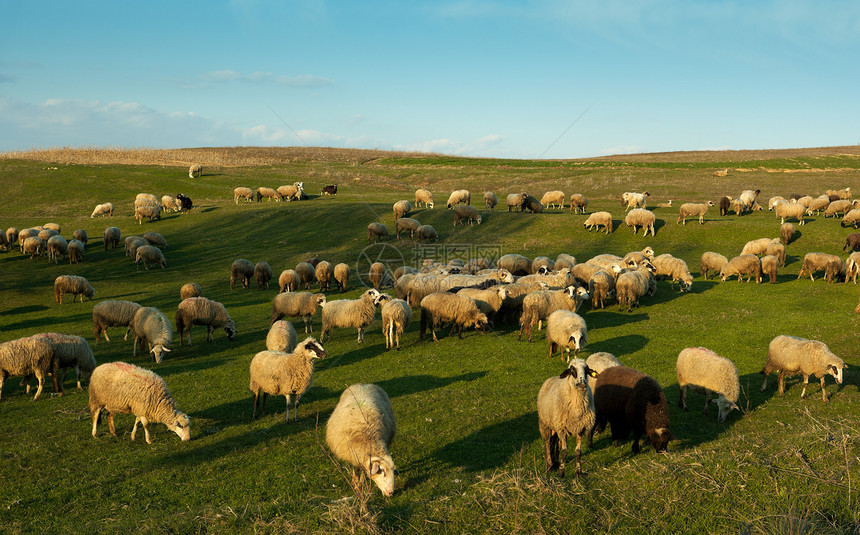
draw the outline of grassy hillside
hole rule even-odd
[[[702,201],[760,188],[761,199],[849,186],[860,192],[860,149],[844,147],[790,152],[649,155],[573,161],[518,161],[305,149],[199,149],[169,158],[162,154],[29,154],[0,158],[0,180],[6,186],[0,226],[24,228],[56,221],[67,238],[79,227],[91,236],[82,264],[53,264],[12,252],[0,253],[0,341],[51,331],[86,336],[99,363],[121,360],[150,368],[166,380],[181,410],[192,417],[192,441],[181,442],[161,424],[152,424],[155,444],[129,440],[133,416],[117,416],[118,439],[110,436],[104,421],[93,439],[86,395],[66,379],[66,394],[33,402],[15,377],[6,380],[0,403],[0,523],[4,532],[304,533],[309,532],[564,532],[853,533],[859,529],[860,448],[857,286],[796,279],[804,253],[817,251],[840,254],[847,233],[836,220],[813,216],[801,227],[776,284],[726,282],[698,277],[700,255],[710,250],[734,257],[749,239],[778,236],[779,222],[770,211],[723,217],[712,207],[704,224],[676,225],[677,208],[659,208],[657,203]],[[549,359],[543,333],[533,343],[517,342],[517,325],[499,325],[485,336],[470,330],[461,341],[439,329],[440,342],[418,341],[418,310],[400,351],[386,352],[378,319],[358,345],[355,330],[335,329],[295,423],[284,423],[284,398],[270,398],[266,415],[253,422],[247,369],[254,354],[263,349],[276,286],[229,290],[229,267],[236,258],[270,262],[276,274],[311,256],[353,266],[349,292],[328,299],[355,298],[365,289],[359,272],[377,258],[394,265],[514,252],[529,256],[571,254],[581,261],[601,253],[623,254],[646,246],[684,259],[696,276],[692,292],[681,294],[666,281],[634,311],[580,309],[589,326],[589,344],[581,356],[604,350],[658,379],[668,398],[673,439],[666,454],[630,454],[630,442],[615,447],[606,431],[582,454],[586,476],[546,477],[535,402],[543,380],[565,369],[561,359]],[[356,382],[375,382],[390,394],[399,428],[391,451],[400,472],[392,499],[372,489],[354,499],[347,470],[331,459],[324,444],[325,423],[344,388]],[[91,307],[103,299],[129,299],[174,316],[182,283],[199,282],[206,296],[224,303],[239,329],[231,343],[220,330],[208,344],[202,327],[194,328],[192,347],[175,344],[161,365],[133,352],[118,328],[110,329],[111,342],[94,342]],[[822,340],[849,364],[843,386],[825,381],[832,401],[823,404],[817,380],[812,378],[807,399],[800,400],[801,377],[788,379],[786,396],[777,396],[774,377],[765,393],[759,390],[768,341],[780,333]],[[741,377],[741,408],[722,424],[701,414],[702,394],[689,394],[690,413],[679,409],[674,363],[681,348],[701,345],[735,361]],[[365,226],[375,220],[394,228],[391,204],[412,197],[417,186],[435,193],[436,210],[416,209],[410,216],[437,227],[441,240],[434,247],[419,247],[407,240],[368,246]],[[503,196],[523,189],[537,196],[552,188],[589,197],[588,213],[605,209],[614,215],[616,230],[610,235],[584,231],[583,216],[555,210],[542,214],[506,213]],[[119,226],[125,236],[156,230],[166,238],[167,269],[137,270],[121,249],[104,250],[100,238],[106,226]],[[195,207],[189,215],[167,214],[159,221],[136,225],[130,208],[138,192],[191,196]],[[306,202],[233,204],[232,188],[282,185],[303,180],[311,198]],[[658,222],[656,237],[635,235],[624,226],[621,191],[647,191]],[[454,228],[444,205],[450,190],[468,187],[485,220],[481,226]],[[59,274],[82,274],[96,289],[94,301],[54,303],[52,283]],[[113,219],[90,219],[93,206],[110,200],[118,207]],[[480,200],[485,189],[497,192],[501,209],[486,213]],[[204,178],[189,179],[186,165],[196,157],[206,166]],[[336,197],[316,196],[325,184],[339,184]],[[726,168],[730,174],[716,179],[712,171]]]

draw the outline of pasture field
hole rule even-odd
[[[842,147],[796,151],[683,153],[562,161],[499,160],[316,149],[206,149],[179,151],[38,151],[0,156],[0,181],[4,186],[0,226],[24,228],[56,221],[67,238],[80,227],[91,237],[82,264],[52,264],[13,252],[0,253],[0,341],[46,332],[77,334],[87,338],[99,363],[122,360],[153,369],[166,380],[180,409],[191,417],[192,441],[182,442],[161,424],[152,424],[154,444],[130,441],[133,416],[117,415],[118,439],[109,435],[104,419],[93,439],[86,395],[67,377],[64,394],[31,401],[16,377],[6,380],[0,403],[0,533],[19,533],[859,533],[860,522],[860,414],[857,285],[796,278],[805,252],[840,253],[847,233],[836,220],[813,215],[799,231],[775,285],[700,278],[699,256],[709,250],[735,257],[749,239],[778,236],[779,221],[767,210],[736,217],[711,208],[704,224],[676,225],[677,205],[760,188],[760,199],[849,187],[860,193],[860,147]],[[548,359],[543,331],[530,343],[517,341],[518,326],[499,324],[484,336],[470,329],[460,340],[439,329],[440,342],[418,341],[418,310],[399,351],[386,352],[378,318],[358,345],[355,330],[337,329],[324,345],[329,357],[317,363],[313,388],[302,399],[297,422],[284,423],[284,398],[269,398],[267,414],[253,422],[248,377],[249,360],[264,347],[277,280],[267,289],[229,289],[229,269],[233,259],[267,260],[277,274],[309,256],[352,265],[350,290],[327,298],[356,298],[365,288],[357,272],[379,257],[392,265],[515,252],[531,257],[573,254],[580,262],[600,253],[624,254],[648,246],[684,259],[696,277],[689,294],[660,280],[657,293],[630,314],[613,303],[603,310],[580,309],[590,331],[582,357],[603,350],[658,379],[668,399],[673,439],[665,455],[646,447],[634,457],[629,441],[614,447],[607,431],[583,452],[584,477],[545,475],[535,401],[543,380],[564,370],[561,358]],[[354,495],[347,471],[330,457],[324,441],[325,423],[345,387],[358,382],[377,383],[389,393],[399,424],[391,452],[399,471],[394,497],[384,498],[375,487]],[[224,303],[239,329],[231,343],[220,330],[208,344],[203,326],[192,330],[193,346],[174,344],[161,365],[132,352],[132,344],[111,328],[111,342],[94,342],[91,312],[95,302],[121,298],[157,307],[173,320],[182,283],[199,282],[205,296]],[[740,407],[723,424],[702,415],[703,395],[689,393],[690,412],[679,410],[675,360],[683,347],[704,346],[736,362],[741,377]],[[781,398],[771,377],[767,391],[759,392],[768,342],[779,333],[822,340],[849,365],[841,387],[827,377],[828,404],[813,377],[806,400],[800,400],[801,377],[790,378]],[[436,209],[417,209],[409,216],[436,227],[442,240],[430,248],[406,240],[367,244],[366,224],[379,220],[393,229],[392,203],[412,197],[419,186],[435,193]],[[612,235],[585,232],[582,215],[552,209],[540,215],[505,211],[504,195],[525,190],[536,196],[554,188],[589,197],[588,212],[610,210],[616,227]],[[106,226],[119,226],[124,236],[156,230],[166,238],[167,269],[136,270],[121,248],[104,250],[101,237]],[[138,192],[191,196],[194,210],[137,226],[131,205]],[[624,224],[618,196],[625,191],[646,191],[659,223],[655,237],[635,235]],[[310,199],[302,202],[233,204],[233,187],[272,187],[304,180]],[[485,221],[479,226],[454,227],[444,200],[458,188],[468,188]],[[84,275],[96,289],[94,301],[54,303],[53,280],[60,274]],[[113,218],[90,219],[94,205],[110,201],[118,207]],[[483,210],[482,193],[489,188],[501,199],[495,213]],[[204,163],[204,177],[188,178],[188,162]],[[338,183],[337,197],[317,196],[323,185]],[[716,179],[712,171],[725,168],[729,176]],[[656,207],[672,198],[674,208]]]

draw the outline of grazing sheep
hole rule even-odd
[[[375,317],[376,309],[379,305],[382,294],[375,289],[368,289],[359,298],[354,300],[345,299],[326,302],[322,312],[322,325],[320,341],[325,342],[327,333],[329,340],[331,328],[350,327],[356,328],[358,333],[357,342],[363,343],[363,330],[372,323]]]
[[[488,191],[484,193],[485,208],[492,211],[498,203],[498,198],[492,191]]]
[[[298,406],[300,397],[311,388],[316,360],[327,356],[323,346],[313,338],[309,337],[295,347],[294,351],[290,353],[270,350],[258,352],[253,358],[250,364],[250,378],[249,387],[254,397],[253,419],[255,419],[260,396],[262,392],[262,406],[261,415],[265,413],[267,395],[284,395],[286,399],[286,422],[290,423],[290,409],[295,408],[294,420],[298,420]]]
[[[49,341],[45,337],[35,336],[11,340],[0,344],[0,398],[2,398],[2,386],[8,376],[24,377],[35,376],[38,383],[37,389],[33,400],[38,400],[41,395],[46,377],[52,372],[55,390],[59,390],[58,373],[58,363],[53,357],[53,349]]]
[[[534,257],[532,264],[532,274],[548,274],[554,270],[554,261],[548,257],[544,256]]]
[[[246,187],[236,187],[234,190],[234,200],[235,204],[238,204],[240,198],[244,199],[246,203],[247,202],[253,202],[254,192],[250,188]]]
[[[714,402],[718,407],[717,422],[724,422],[732,409],[740,410],[737,405],[740,389],[737,368],[732,361],[704,348],[684,348],[679,354],[677,359],[676,368],[679,386],[679,395],[678,406],[688,411],[686,400],[688,387],[705,391],[706,397],[703,414],[708,415],[712,394],[717,396]]]
[[[394,203],[393,208],[394,218],[396,222],[399,219],[408,215],[412,210],[412,205],[406,200],[401,200]]]
[[[846,265],[846,282],[850,280],[856,284],[857,282],[858,275],[860,275],[860,252],[855,251],[850,254],[845,263]]]
[[[456,228],[457,223],[463,220],[467,220],[471,226],[474,223],[481,224],[482,218],[479,214],[476,208],[469,205],[458,205],[453,207],[453,212],[454,216],[453,220],[453,224]]]
[[[391,278],[387,276],[385,263],[375,262],[370,265],[368,273],[368,279],[373,286],[373,288],[378,290],[387,284],[392,282]]]
[[[109,342],[110,340],[107,333],[107,327],[126,327],[126,333],[124,339],[127,339],[128,334],[131,330],[136,312],[143,307],[139,304],[134,302],[121,300],[107,300],[96,304],[93,308],[92,314],[94,326],[94,333],[97,343],[101,334],[104,334],[105,339]]]
[[[193,202],[192,199],[180,193],[175,196],[180,205],[181,214],[185,214],[189,213],[193,206]]]
[[[601,266],[588,262],[585,262],[576,264],[571,270],[570,274],[578,284],[581,284],[587,286],[594,274],[601,270],[608,271]],[[613,279],[615,279],[616,275],[613,275]]]
[[[266,338],[266,349],[270,351],[277,351],[287,353],[292,353],[298,344],[298,336],[293,326],[290,322],[284,320],[280,320],[275,322],[271,325]]]
[[[61,235],[55,235],[48,238],[46,245],[49,263],[53,260],[55,264],[59,264],[59,259],[68,255],[68,242]]]
[[[299,282],[298,274],[292,269],[288,269],[281,272],[278,283],[280,292],[288,292],[298,290]]]
[[[539,429],[544,445],[544,454],[547,471],[557,470],[559,477],[564,477],[565,462],[567,455],[567,437],[576,437],[575,455],[576,459],[576,475],[582,475],[581,456],[581,446],[583,437],[593,428],[596,419],[593,394],[587,378],[594,373],[582,359],[573,359],[568,363],[568,367],[557,377],[550,377],[542,385],[537,398]]]
[[[180,293],[181,301],[192,297],[201,297],[203,296],[201,287],[196,283],[193,282],[184,284],[180,289]]]
[[[571,195],[569,200],[570,202],[570,213],[584,214],[588,204],[588,199],[584,195],[576,193]]]
[[[111,216],[113,215],[114,207],[113,203],[107,202],[109,203],[98,204],[94,209],[91,215],[91,219],[97,216],[105,216],[103,215]]]
[[[633,251],[626,254],[621,260],[621,265],[628,267],[638,267],[641,265],[646,264],[651,262],[655,255],[653,248],[649,247],[645,247],[642,251]],[[589,260],[589,262],[596,263],[592,260]]]
[[[843,248],[843,252],[854,251],[860,249],[860,233],[850,233],[846,238],[845,244]]]
[[[747,282],[749,282],[754,276],[757,283],[761,283],[761,260],[756,255],[741,255],[732,258],[727,263],[720,271],[720,280],[724,282],[730,277],[734,275],[738,275],[738,282],[743,281],[743,275],[748,275]]]
[[[404,231],[409,231],[411,239],[415,237],[415,233],[418,228],[421,224],[418,220],[411,218],[406,217],[402,217],[397,219],[395,224],[396,230],[396,238],[400,240],[400,234]]]
[[[130,256],[133,263],[136,258],[136,252],[137,248],[147,245],[149,245],[149,242],[143,238],[138,236],[128,236],[125,240],[125,248],[126,256]]]
[[[724,216],[728,215],[728,211],[731,209],[732,203],[732,198],[729,196],[724,196],[719,199],[718,203],[720,211],[720,216]]]
[[[86,245],[88,242],[88,235],[85,229],[78,229],[73,232],[73,239],[80,241]]]
[[[18,239],[19,233],[19,229],[16,227],[9,227],[5,232],[5,236],[9,246],[11,250],[11,248]]]
[[[207,342],[214,341],[213,331],[219,328],[224,328],[228,341],[232,341],[237,329],[235,323],[227,312],[223,304],[203,297],[189,297],[180,303],[175,316],[175,323],[179,334],[180,346],[183,342],[183,333],[187,330],[188,345],[191,346],[191,328],[195,325],[202,325],[207,327]]]
[[[704,216],[710,206],[715,206],[711,200],[706,203],[686,203],[682,204],[679,210],[679,215],[677,223],[681,223],[686,224],[686,217],[694,217],[698,216],[700,224],[704,224]]]
[[[639,440],[644,434],[656,452],[665,451],[672,436],[669,427],[668,405],[663,390],[655,379],[637,370],[623,366],[614,366],[606,369],[598,375],[594,386],[595,416],[595,424],[589,433],[588,446],[591,447],[594,431],[604,429],[607,421],[610,425],[614,445],[627,438],[632,430],[633,436],[632,452],[637,455],[640,451]]]
[[[254,277],[254,264],[250,261],[246,259],[236,259],[231,265],[230,290],[234,289],[236,281],[241,281],[244,288],[248,288],[250,284],[250,280]]]
[[[646,294],[650,297],[654,296],[657,288],[656,284],[656,280],[653,273],[646,265],[639,268],[621,273],[616,280],[616,295],[619,305],[619,310],[622,310],[626,305],[628,312],[632,312],[632,308],[639,306],[639,299]]]
[[[268,289],[269,283],[273,276],[273,271],[270,265],[264,261],[259,261],[254,266],[253,275],[259,289],[265,288]]]
[[[784,197],[780,196],[774,196],[769,199],[768,204],[768,211],[773,211],[776,204],[782,202],[789,202]]]
[[[606,233],[607,234],[611,233],[613,229],[612,215],[609,212],[602,211],[598,212],[595,212],[589,215],[587,219],[584,221],[583,226],[590,232],[592,228],[596,228],[600,231],[599,227],[603,227]]]
[[[462,338],[462,328],[472,326],[484,332],[488,322],[487,316],[479,310],[474,300],[466,296],[444,292],[437,292],[425,296],[420,302],[421,315],[419,337],[424,340],[427,328],[429,324],[433,340],[438,341],[435,331],[436,326],[452,322],[451,334],[456,326],[458,329],[458,338]]]
[[[785,262],[785,255],[786,257],[785,247],[779,240],[775,240],[768,245],[764,253],[766,255],[771,255],[776,256],[779,261],[779,266],[784,268]]]
[[[434,227],[430,225],[420,225],[416,230],[414,234],[416,242],[433,242],[438,241],[438,235]]]
[[[46,250],[46,244],[44,240],[37,236],[27,236],[22,243],[22,252],[25,254],[29,254],[31,260],[37,256],[41,256]]]
[[[822,195],[818,197],[811,200],[807,207],[807,213],[811,215],[814,213],[816,215],[820,215],[821,212],[826,210],[830,203],[830,197],[826,195]]]
[[[147,205],[135,208],[134,217],[138,224],[142,224],[143,218],[148,218],[150,222],[154,220],[161,220],[161,208],[158,206]]]
[[[312,282],[316,279],[316,273],[314,264],[309,262],[300,262],[296,265],[295,270],[298,280],[298,286],[307,290],[309,290]]]
[[[384,495],[390,497],[394,493],[395,477],[398,473],[389,451],[396,432],[396,421],[389,397],[380,387],[372,384],[354,384],[346,389],[341,396],[326,425],[326,443],[336,457],[352,466],[352,487],[357,490],[362,479],[366,477],[373,481]]]
[[[775,283],[778,270],[780,263],[778,257],[774,255],[766,255],[761,258],[762,274],[768,276],[770,283]]]
[[[396,347],[399,351],[399,342],[401,336],[409,326],[412,316],[412,311],[407,302],[401,299],[393,299],[388,301],[381,307],[382,327],[382,332],[385,338],[387,350]]]
[[[62,304],[64,294],[73,294],[73,304],[77,295],[81,295],[82,304],[85,296],[91,301],[94,295],[94,289],[84,277],[72,275],[60,275],[55,279],[54,286],[54,295],[57,303]]]
[[[549,346],[549,356],[551,359],[557,348],[564,359],[565,351],[570,361],[570,350],[574,349],[574,357],[587,343],[587,328],[585,320],[579,315],[568,310],[560,309],[549,315],[547,322],[546,338]]]
[[[261,202],[264,197],[268,200],[273,200],[280,201],[280,196],[276,190],[268,187],[259,187],[256,191],[256,198],[257,202]]]
[[[741,193],[739,197],[748,208],[752,207],[753,203],[755,203],[760,193],[759,189],[754,190],[745,190]]]
[[[425,189],[417,189],[415,192],[415,199],[414,199],[416,208],[421,206],[423,204],[425,208],[426,206],[433,210],[434,206],[433,194],[429,191]]]
[[[829,196],[835,196],[841,199],[850,199],[852,195],[850,186],[840,190],[827,190],[825,193]]]
[[[504,269],[516,276],[528,275],[533,273],[532,265],[533,261],[526,257],[518,254],[510,253],[499,258],[497,264],[500,269]]]
[[[166,211],[176,212],[180,211],[181,208],[179,204],[176,199],[169,195],[165,195],[161,197],[161,204],[163,211],[168,212]]]
[[[605,270],[601,269],[593,273],[588,282],[588,291],[592,300],[592,309],[600,308],[604,308],[604,301],[614,296],[616,291],[615,284],[615,278]]]
[[[151,245],[144,245],[137,248],[136,251],[135,262],[137,266],[137,270],[139,270],[139,264],[143,262],[146,270],[148,270],[148,263],[151,262],[161,266],[162,269],[166,268],[166,260],[159,248]]]
[[[599,352],[591,354],[586,360],[586,363],[589,368],[598,375],[608,368],[622,365],[620,361],[612,354],[607,352]]]
[[[79,336],[56,333],[40,333],[30,338],[41,337],[48,341],[51,346],[55,362],[52,366],[56,365],[56,369],[63,373],[55,384],[58,388],[57,393],[62,396],[63,390],[63,383],[66,369],[71,368],[75,369],[77,389],[82,391],[81,377],[88,378],[96,367],[96,362],[92,351],[85,339]]]
[[[719,274],[728,263],[728,259],[724,256],[718,253],[709,251],[702,254],[700,273],[707,279],[709,279],[709,272]]]
[[[312,327],[311,320],[318,308],[326,304],[326,299],[325,295],[321,293],[313,294],[306,292],[289,292],[287,293],[280,293],[273,298],[272,312],[270,324],[284,317],[302,317],[305,324],[305,334],[312,333]]]
[[[721,177],[726,177],[728,173],[728,169],[724,169],[722,170],[718,170],[712,173],[712,176],[720,178]]]
[[[751,206],[747,204],[744,200],[740,198],[736,198],[731,201],[732,208],[736,215],[736,216],[740,216],[745,212],[750,210]]]
[[[422,275],[414,277],[410,280],[406,289],[405,298],[412,307],[416,307],[420,306],[420,301],[425,297],[433,293],[445,291],[441,283],[442,279],[434,275]]]
[[[577,264],[577,260],[574,256],[564,253],[560,253],[557,257],[554,264],[553,268],[556,270],[565,269],[563,268],[572,269]]]
[[[854,208],[847,212],[843,218],[840,224],[842,228],[849,226],[856,229],[860,223],[860,209]]]
[[[640,193],[630,192],[626,192],[622,194],[621,204],[625,207],[625,212],[631,209],[644,209],[646,205],[646,199],[650,194],[647,192]]]
[[[304,182],[295,182],[291,185],[285,185],[279,186],[276,190],[278,197],[276,200],[282,200],[286,199],[288,202],[294,200],[301,200],[304,194]]]
[[[853,206],[851,200],[840,199],[831,202],[827,207],[824,212],[825,218],[832,216],[836,217],[835,216],[839,214],[843,214],[850,211]]]
[[[546,283],[551,288],[562,288],[577,284],[576,279],[569,268],[564,268],[558,271],[546,274],[533,274],[524,276],[517,278],[517,281],[523,283],[542,282]],[[502,280],[502,282],[513,282],[510,280]]]
[[[795,203],[781,202],[783,203],[778,203],[774,206],[774,210],[777,217],[781,219],[781,224],[785,224],[787,219],[793,218],[798,220],[799,225],[803,226],[805,224],[804,220],[804,216],[806,213],[806,208],[802,205]]]
[[[470,205],[470,200],[471,196],[469,191],[464,189],[453,191],[449,197],[447,203],[447,208],[452,209],[455,205],[459,204],[463,204]]]
[[[779,335],[770,342],[766,362],[761,372],[765,377],[761,388],[763,392],[767,387],[767,380],[770,373],[779,371],[778,391],[780,396],[784,394],[784,378],[793,375],[804,375],[804,385],[801,395],[801,399],[805,398],[810,374],[820,378],[823,402],[827,402],[828,398],[825,388],[825,378],[828,374],[834,377],[838,385],[843,383],[843,369],[848,367],[843,360],[832,353],[827,345],[819,341],[784,335]]]
[[[473,299],[479,310],[486,315],[489,321],[492,321],[502,306],[507,295],[507,291],[504,285],[496,285],[485,289],[481,289],[476,287],[468,287],[460,289],[456,293]]]
[[[793,239],[795,234],[795,226],[791,223],[783,223],[780,227],[780,236],[781,240],[784,245],[788,245]]]
[[[671,284],[678,282],[680,291],[690,291],[693,283],[693,278],[685,261],[681,259],[674,257],[670,254],[662,254],[652,259],[652,264],[655,269],[655,277],[665,276],[671,278]]]
[[[514,207],[519,211],[521,211],[528,195],[527,193],[524,192],[520,193],[514,193],[506,195],[506,202],[509,213]]]
[[[320,261],[315,268],[315,277],[320,286],[320,291],[323,292],[330,290],[331,281],[334,277],[334,270],[329,261]]]
[[[334,266],[333,273],[333,277],[340,292],[344,292],[349,282],[350,274],[350,269],[347,263],[339,263]]]
[[[525,296],[523,300],[523,310],[520,320],[520,330],[518,341],[522,339],[523,333],[527,332],[527,340],[532,343],[532,326],[547,319],[555,310],[567,310],[576,312],[584,301],[590,298],[587,290],[573,286],[568,286],[561,290],[544,290],[531,293]]]
[[[146,232],[142,237],[150,244],[163,249],[167,247],[167,243],[163,236],[159,233],[155,232]]]
[[[203,168],[202,164],[192,164],[189,168],[189,178],[202,177],[203,175]]]
[[[390,234],[388,228],[382,223],[376,222],[372,222],[367,226],[368,241],[373,242],[377,242],[381,239],[385,239],[389,238]]]
[[[825,280],[831,282],[840,275],[840,267],[841,269],[841,275],[844,275],[844,265],[840,257],[826,253],[814,252],[810,252],[805,255],[803,260],[802,267],[798,275],[798,280],[805,274],[809,275],[810,279],[814,282],[814,273],[817,271],[825,271]]]
[[[53,229],[45,228],[37,233],[38,237],[44,241],[47,242],[51,237],[60,235],[60,233]]]
[[[130,439],[135,440],[138,423],[142,424],[147,444],[152,444],[152,440],[148,427],[151,422],[163,423],[170,430],[174,432],[184,441],[190,440],[190,420],[188,416],[177,409],[176,404],[164,380],[153,372],[125,362],[113,362],[100,365],[92,372],[89,388],[89,407],[93,423],[92,432],[93,437],[97,437],[97,428],[102,410],[107,411],[110,433],[115,436],[114,413],[132,413],[136,416]]]
[[[77,263],[82,261],[85,248],[84,244],[80,240],[72,239],[68,244],[68,248],[69,260],[70,264]]]
[[[642,208],[635,208],[629,212],[625,218],[625,225],[634,229],[634,233],[635,235],[639,227],[643,227],[643,236],[646,236],[649,230],[650,230],[653,237],[655,233],[655,226],[656,218],[653,212]]]
[[[142,307],[135,313],[132,323],[132,330],[134,337],[133,357],[135,356],[139,344],[142,350],[146,344],[156,363],[161,363],[165,353],[170,352],[168,345],[172,343],[173,330],[168,318],[158,309],[151,307]]]
[[[524,202],[522,206],[523,211],[527,210],[533,213],[539,213],[543,212],[544,208],[543,204],[539,202],[536,198],[530,195],[527,195]]]
[[[114,248],[118,247],[121,237],[121,230],[117,227],[107,227],[104,232],[103,239],[104,245],[104,249],[107,250],[109,244]]]
[[[540,201],[545,207],[551,208],[555,205],[557,207],[563,210],[566,195],[561,191],[555,190],[545,192]]]

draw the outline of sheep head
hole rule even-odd
[[[559,378],[563,379],[567,378],[572,385],[580,389],[585,389],[588,384],[587,380],[587,376],[596,377],[597,373],[590,369],[584,360],[576,358],[568,361],[568,367],[560,374]]]
[[[319,359],[326,358],[327,354],[321,344],[317,340],[312,337],[310,337],[298,345],[295,352],[305,350],[310,353],[312,359]]]
[[[720,394],[717,399],[713,399],[712,403],[716,404],[718,408],[718,422],[724,422],[727,418],[728,414],[734,409],[740,410],[736,403],[730,401]]]
[[[150,352],[152,353],[156,363],[161,363],[163,359],[164,353],[172,351],[166,347],[162,344],[158,344],[151,348]]]
[[[838,384],[842,384],[843,374],[842,370],[847,368],[847,364],[842,363],[840,367],[837,362],[828,364],[826,369],[827,373],[834,377],[837,383]]]
[[[383,456],[373,456],[369,458],[365,468],[370,478],[377,486],[383,494],[388,497],[392,496],[394,491],[394,478],[398,473],[394,464],[393,460],[389,455]]]
[[[237,330],[235,323],[231,318],[223,327],[227,336],[228,341],[232,341],[235,334]]]
[[[182,441],[190,441],[190,418],[185,414],[179,411],[175,411],[169,423],[165,421],[165,425],[179,436]]]
[[[674,438],[669,429],[665,427],[654,429],[648,432],[649,441],[656,452],[666,451],[668,443],[672,438]]]

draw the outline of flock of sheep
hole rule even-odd
[[[518,322],[520,339],[532,341],[534,325],[545,326],[550,358],[560,351],[569,364],[559,376],[548,378],[537,394],[538,417],[547,468],[564,474],[568,438],[576,438],[576,471],[581,472],[581,441],[610,425],[613,441],[625,440],[632,432],[634,454],[640,450],[639,441],[644,436],[656,451],[663,451],[672,437],[665,394],[654,378],[625,366],[610,353],[596,353],[583,360],[577,355],[588,343],[587,317],[578,313],[584,301],[599,309],[614,298],[621,309],[633,310],[643,297],[655,295],[657,278],[666,277],[682,291],[690,291],[694,278],[683,260],[647,248],[620,256],[602,253],[582,263],[564,253],[555,259],[506,254],[493,263],[486,259],[406,267],[389,274],[380,262],[372,265],[367,276],[373,286],[355,299],[326,299],[333,280],[341,293],[349,287],[350,266],[313,258],[283,271],[278,278],[279,293],[274,297],[265,350],[255,354],[248,369],[255,416],[264,413],[267,395],[285,395],[287,406],[286,420],[298,419],[298,401],[312,386],[315,361],[328,357],[323,345],[334,329],[356,329],[358,344],[380,310],[387,349],[398,348],[417,308],[420,314],[419,338],[425,338],[428,326],[435,341],[438,327],[449,324],[461,339],[463,327],[483,330],[503,322]],[[149,422],[163,423],[183,440],[190,440],[190,418],[178,410],[165,382],[154,372],[120,361],[97,366],[88,343],[79,336],[44,333],[0,344],[0,385],[10,375],[38,381],[37,400],[49,375],[53,377],[55,391],[61,393],[64,369],[75,368],[78,379],[89,374],[89,394],[94,438],[102,411],[108,414],[110,433],[116,434],[112,415],[131,412],[136,418],[131,437],[134,441],[139,422],[150,444]],[[354,481],[367,476],[389,497],[393,492],[396,467],[388,451],[397,429],[391,402],[383,389],[371,384],[354,384],[343,393],[327,424],[326,441],[335,456],[352,465]],[[208,343],[216,329],[223,329],[229,341],[238,329],[223,304],[203,297],[199,284],[182,285],[173,324],[162,311],[130,301],[110,300],[95,304],[92,314],[95,341],[111,327],[121,327],[133,335],[133,354],[146,347],[157,365],[171,350],[174,323],[181,343],[191,344],[191,326],[206,326]],[[860,224],[860,215],[848,189],[818,197],[771,198],[767,205],[781,220],[780,237],[749,241],[739,255],[730,258],[708,251],[701,257],[701,274],[719,273],[721,281],[733,276],[761,279],[767,273],[772,283],[795,233],[790,218],[802,225],[804,213],[843,214],[842,226]],[[686,348],[678,355],[676,370],[681,393],[677,404],[687,410],[686,396],[689,386],[706,391],[705,415],[714,395],[721,423],[738,404],[738,370],[730,360],[704,348]],[[823,400],[827,402],[824,380],[828,374],[841,384],[845,363],[822,342],[781,335],[771,341],[763,369],[765,390],[769,373],[779,372],[779,394],[784,392],[784,377],[798,374],[804,377],[803,398],[810,375],[820,378]],[[56,224],[21,231],[11,228],[2,236],[7,249],[20,240],[21,251],[34,257],[46,252],[52,262],[68,255],[70,263],[81,261],[87,234],[80,228],[67,243]],[[845,243],[848,259],[822,253],[807,253],[799,277],[824,270],[827,281],[856,280],[860,265],[860,234],[852,234]],[[763,207],[757,202],[758,191],[748,190],[735,199],[681,204],[677,223],[696,216],[701,224],[711,206],[730,207],[739,215]],[[268,262],[237,259],[231,264],[229,285],[267,289],[275,274]],[[125,237],[125,251],[137,263],[167,265],[161,250],[168,245],[159,233]],[[646,208],[648,193],[625,192],[621,197],[626,226],[655,233],[655,214]],[[436,230],[409,217],[414,204],[402,199],[393,205],[397,238],[407,231],[415,241],[438,240]],[[540,212],[547,208],[564,209],[565,193],[551,190],[539,200],[524,192],[507,195],[507,209]],[[141,193],[135,201],[135,220],[158,219],[163,209],[183,210],[184,201]],[[455,225],[483,223],[468,190],[456,190],[447,200]],[[61,275],[54,283],[55,300],[62,304],[65,293],[92,299],[96,291],[84,277]],[[290,201],[305,198],[303,182],[287,186],[256,189],[256,197]],[[302,318],[306,334],[313,334],[313,320],[320,310],[321,336],[299,342],[295,327],[284,318]],[[614,230],[611,213],[597,211],[588,215],[583,226]],[[569,196],[570,211],[585,215],[589,200],[579,193]],[[421,188],[415,192],[414,207],[434,208],[433,194]],[[374,221],[367,228],[370,241],[391,236],[386,226]],[[104,246],[118,247],[122,237],[117,227],[105,229]],[[98,204],[91,216],[114,214],[112,203]],[[484,194],[484,208],[494,211],[498,197],[490,191]],[[250,188],[236,188],[233,200],[254,198]],[[192,165],[189,176],[203,173]],[[310,293],[311,285],[319,285],[320,293]],[[379,291],[393,286],[393,296]]]

